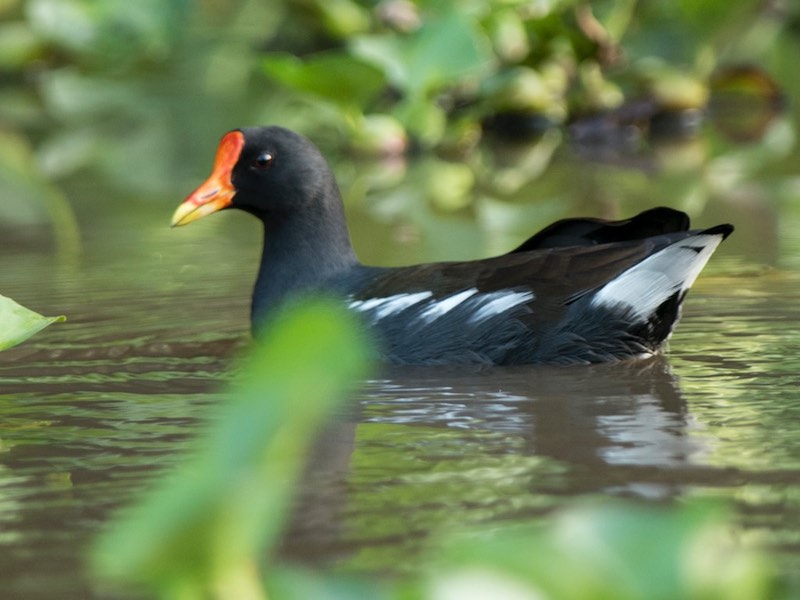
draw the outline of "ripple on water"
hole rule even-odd
[[[770,275],[732,282],[724,280],[693,290],[667,359],[591,367],[482,369],[391,369],[378,374],[331,424],[316,446],[282,551],[307,563],[336,563],[346,569],[376,572],[409,570],[420,565],[420,552],[436,543],[432,532],[490,524],[496,527],[528,522],[579,497],[613,495],[660,501],[696,496],[718,496],[734,501],[743,535],[778,548],[787,565],[800,568],[800,404],[796,402],[800,381],[798,281]],[[81,551],[110,513],[163,469],[176,463],[191,437],[224,398],[219,391],[247,342],[247,296],[253,270],[240,268],[240,253],[197,245],[191,258],[209,266],[210,273],[181,273],[179,257],[151,266],[151,257],[120,259],[123,274],[108,271],[108,263],[87,266],[77,273],[46,278],[37,291],[70,317],[68,323],[52,326],[31,341],[0,356],[0,572],[15,574],[6,589],[25,598],[49,598],[57,588],[60,598],[91,598],[91,586],[82,576]],[[26,275],[13,290],[19,300],[30,283],[43,279]],[[142,272],[135,283],[122,275]]]

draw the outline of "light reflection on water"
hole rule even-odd
[[[723,249],[693,291],[667,359],[591,367],[460,370],[392,369],[377,373],[319,441],[282,549],[285,556],[316,564],[337,564],[343,569],[376,572],[413,570],[438,531],[484,524],[511,525],[533,519],[578,497],[616,495],[661,502],[696,496],[718,496],[734,502],[745,538],[776,549],[786,571],[800,567],[800,405],[796,402],[800,373],[800,310],[794,302],[800,292],[800,277],[791,270],[762,271]],[[248,298],[254,267],[242,256],[258,243],[258,232],[237,217],[220,219],[177,237],[159,224],[169,210],[144,206],[137,223],[159,223],[157,228],[101,221],[120,235],[89,236],[84,260],[74,265],[57,265],[42,254],[15,254],[5,262],[0,291],[45,313],[66,312],[69,322],[53,326],[23,346],[0,354],[0,565],[7,597],[44,598],[89,598],[94,593],[82,572],[82,549],[112,509],[124,502],[161,468],[175,463],[189,438],[222,397],[218,391],[248,343]]]
[[[673,339],[670,357],[634,363],[586,367],[489,369],[483,371],[396,369],[369,384],[360,399],[358,416],[342,423],[318,453],[320,462],[305,483],[302,503],[284,551],[305,561],[340,562],[345,570],[394,571],[418,568],[417,557],[428,546],[430,532],[490,523],[514,523],[533,518],[574,498],[590,495],[616,495],[650,501],[678,500],[685,497],[720,497],[735,504],[744,538],[773,549],[788,573],[800,566],[797,548],[800,534],[800,446],[798,435],[800,408],[796,401],[800,372],[795,366],[800,312],[792,300],[800,290],[798,283],[774,289],[768,277],[737,287],[701,286],[693,295],[687,315]],[[792,355],[776,360],[781,351]]]

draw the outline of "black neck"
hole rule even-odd
[[[313,214],[300,211],[283,214],[264,215],[261,219],[264,225],[264,242],[260,267],[254,291],[252,308],[254,323],[280,304],[288,296],[297,291],[305,289],[325,289],[325,282],[333,276],[354,267],[358,262],[352,247],[343,207],[336,191],[336,202],[309,203],[317,211]]]

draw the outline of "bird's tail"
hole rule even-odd
[[[693,232],[688,236],[669,245],[628,269],[609,282],[594,294],[591,303],[593,307],[625,312],[630,320],[636,335],[648,346],[655,348],[670,335],[680,315],[680,306],[687,292],[717,247],[733,230],[733,226],[725,224],[704,230]]]

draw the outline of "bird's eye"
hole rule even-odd
[[[273,155],[267,152],[265,152],[258,155],[253,161],[253,166],[257,169],[264,170],[270,167],[273,161]]]

